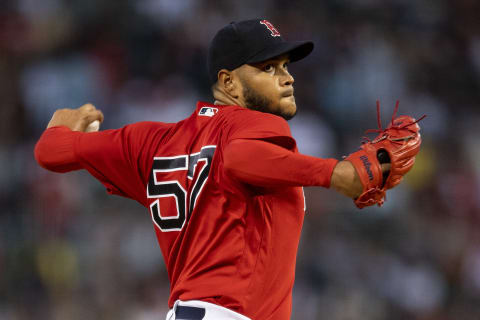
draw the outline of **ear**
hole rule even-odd
[[[223,91],[227,94],[234,98],[238,98],[239,94],[238,90],[239,88],[239,80],[237,76],[231,71],[225,69],[221,69],[218,73],[218,85],[221,89]]]

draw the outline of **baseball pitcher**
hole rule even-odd
[[[299,153],[287,122],[297,111],[294,94],[294,79],[288,69],[289,63],[305,58],[314,48],[313,42],[287,42],[273,24],[262,18],[231,23],[219,30],[210,44],[208,56],[208,71],[211,79],[213,102],[198,102],[190,117],[176,123],[149,121],[130,124],[119,129],[88,132],[91,123],[104,121],[102,112],[89,103],[76,109],[57,109],[35,148],[35,157],[41,166],[51,171],[62,172],[85,169],[105,186],[108,192],[135,200],[145,206],[151,217],[168,272],[171,288],[167,320],[226,320],[231,319],[290,320],[296,256],[305,211],[303,186],[316,186],[334,189],[352,199],[359,208],[383,203],[386,191],[396,186],[413,165],[421,143],[418,123],[412,117],[395,115],[384,130],[379,122],[376,138],[363,143],[359,149],[342,160],[313,157]]]

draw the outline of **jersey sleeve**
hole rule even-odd
[[[318,158],[298,153],[295,141],[291,134],[288,123],[282,118],[272,114],[259,112],[246,109],[240,109],[233,113],[231,117],[233,119],[223,152],[226,173],[244,183],[265,187],[300,186],[318,186],[329,187],[332,174],[338,160]]]
[[[244,109],[234,111],[231,116],[232,122],[228,131],[227,137],[228,135],[227,143],[236,139],[255,139],[267,141],[273,143],[290,150],[295,149],[296,143],[291,134],[287,121],[280,117],[272,114]]]
[[[107,192],[134,199],[139,201],[144,198],[150,161],[156,145],[165,137],[171,125],[157,122],[140,122],[117,129],[81,134],[75,139],[74,148],[75,156],[81,167],[87,170],[107,188]]]
[[[237,139],[228,144],[224,151],[224,166],[226,173],[244,183],[264,187],[312,186],[330,187],[331,177],[338,160],[318,158],[291,151],[279,146],[265,141],[241,139]]]
[[[82,168],[78,162],[73,151],[73,145],[77,135],[82,134],[81,132],[73,131],[65,126],[55,126],[45,130],[35,145],[34,154],[36,160],[39,165],[44,168],[51,171],[61,173],[82,169]]]

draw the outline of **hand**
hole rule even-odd
[[[96,120],[103,122],[104,118],[103,114],[100,110],[96,109],[93,105],[88,103],[76,109],[58,109],[53,115],[50,121],[47,126],[47,128],[58,126],[66,126],[73,131],[78,131],[85,132],[85,131],[89,124]]]

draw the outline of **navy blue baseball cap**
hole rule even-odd
[[[236,22],[232,22],[219,30],[211,42],[209,47],[207,65],[210,79],[212,84],[217,81],[218,73],[221,69],[226,69],[231,71],[245,64],[257,63],[288,53],[291,62],[297,61],[304,58],[312,52],[314,45],[312,41],[305,41],[289,42],[284,39],[276,28],[268,21],[264,19],[254,19]]]

